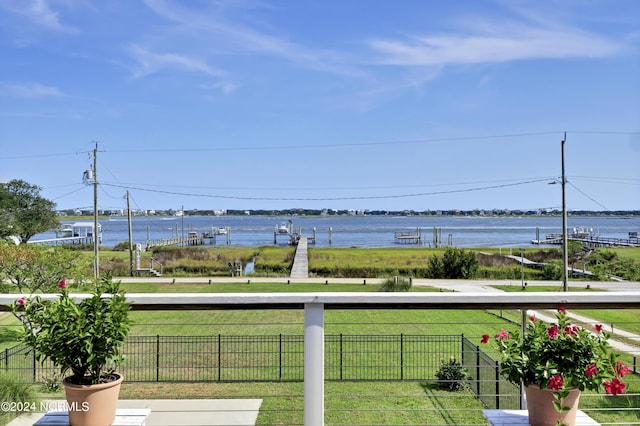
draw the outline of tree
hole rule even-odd
[[[65,278],[72,279],[76,283],[82,283],[86,278],[87,271],[89,267],[88,260],[64,247],[39,246],[30,244],[17,245],[0,242],[0,281],[9,282],[16,286],[19,292],[35,293],[40,291],[47,293],[54,292],[60,280]]]
[[[21,180],[14,180],[0,184],[0,239],[13,235],[17,236],[21,243],[25,243],[36,234],[58,227],[59,223],[55,210],[55,203],[45,198],[40,195],[41,188]]]

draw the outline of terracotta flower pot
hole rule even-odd
[[[123,380],[123,375],[116,373],[113,374],[118,378],[110,382],[91,385],[77,385],[68,382],[68,377],[63,380],[68,405],[70,426],[109,426],[114,422],[119,394],[120,386]]]
[[[568,411],[557,412],[553,404],[554,398],[553,391],[548,389],[541,389],[536,385],[529,385],[526,389],[526,400],[529,417],[529,422],[531,426],[555,426],[557,420],[568,426],[575,426],[580,394],[580,390],[576,388],[569,391],[569,395],[561,402],[564,407],[571,407]]]

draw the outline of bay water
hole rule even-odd
[[[157,240],[185,235],[189,232],[208,233],[219,228],[228,228],[228,235],[217,235],[215,240],[206,240],[212,244],[245,246],[288,245],[289,236],[277,234],[276,229],[283,224],[308,237],[315,236],[315,247],[370,247],[433,246],[436,232],[441,243],[464,247],[532,247],[531,241],[551,233],[560,234],[562,230],[562,217],[526,216],[299,216],[247,216],[235,216],[133,217],[131,226],[134,244],[138,243],[144,246],[147,240]],[[594,235],[609,238],[628,238],[628,232],[640,230],[640,218],[593,216],[568,216],[569,233],[578,228],[592,229]],[[111,247],[128,240],[128,222],[126,216],[100,220],[103,237],[103,246]],[[396,233],[414,233],[419,230],[422,235],[421,244],[402,244],[395,237]],[[56,238],[55,231],[35,235],[32,240]],[[61,220],[62,226],[76,221]]]

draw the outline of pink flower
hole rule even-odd
[[[553,339],[557,338],[558,334],[558,325],[554,324],[547,329],[547,333],[549,337]]]
[[[17,305],[23,306],[26,302],[26,301],[25,297],[23,297],[21,298],[16,301]]]
[[[620,377],[624,377],[627,374],[631,373],[631,370],[625,365],[620,361],[617,361],[617,362],[614,368],[616,373],[616,376]]]
[[[585,371],[585,376],[590,378],[598,373],[598,371],[597,367],[595,363],[591,363],[593,364],[588,365]]]
[[[564,385],[564,381],[560,375],[556,375],[549,378],[549,388],[555,391],[557,391],[561,390]]]
[[[599,333],[600,331],[601,333],[603,329],[603,325],[601,324],[595,324],[594,327],[595,331]]]
[[[59,281],[58,286],[59,289],[63,289],[66,288],[67,284],[66,278],[63,278],[63,279]]]
[[[614,378],[612,381],[608,382],[604,382],[605,389],[607,394],[616,395],[624,393],[625,385],[618,378]]]
[[[485,344],[489,342],[490,338],[491,337],[487,334],[485,334],[482,336],[481,343]]]
[[[501,328],[501,329],[500,333],[495,335],[496,338],[501,339],[508,340],[509,336],[507,332],[506,332],[504,328]]]
[[[558,312],[561,313],[565,313],[566,311],[566,309],[562,306],[558,308]]]
[[[577,335],[578,329],[578,327],[574,325],[575,326],[566,326],[564,330],[565,335],[569,335],[573,336]]]

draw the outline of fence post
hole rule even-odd
[[[9,369],[9,355],[8,348],[5,348],[5,370],[8,371]],[[634,359],[634,365],[635,363],[635,357]]]
[[[160,362],[160,336],[156,334],[156,382],[159,382]]]
[[[340,333],[339,338],[339,356],[340,376],[340,380],[343,380],[343,335],[344,334]]]
[[[221,349],[221,335],[219,332],[218,337],[218,382],[222,381],[221,380],[221,358],[222,360],[221,354],[222,350]]]
[[[481,373],[480,364],[480,347],[476,345],[476,395],[480,397],[480,371]]]
[[[404,365],[404,344],[403,333],[401,333],[400,336],[400,380],[404,379],[404,373],[403,369]]]
[[[279,379],[282,380],[282,335],[280,332],[279,337]]]
[[[34,350],[33,353],[33,382],[35,383],[37,379],[37,373],[36,368],[37,370],[36,359],[36,355]]]
[[[496,397],[495,399],[496,405],[495,409],[500,409],[500,381],[499,366],[499,362],[495,360],[495,391]]]

